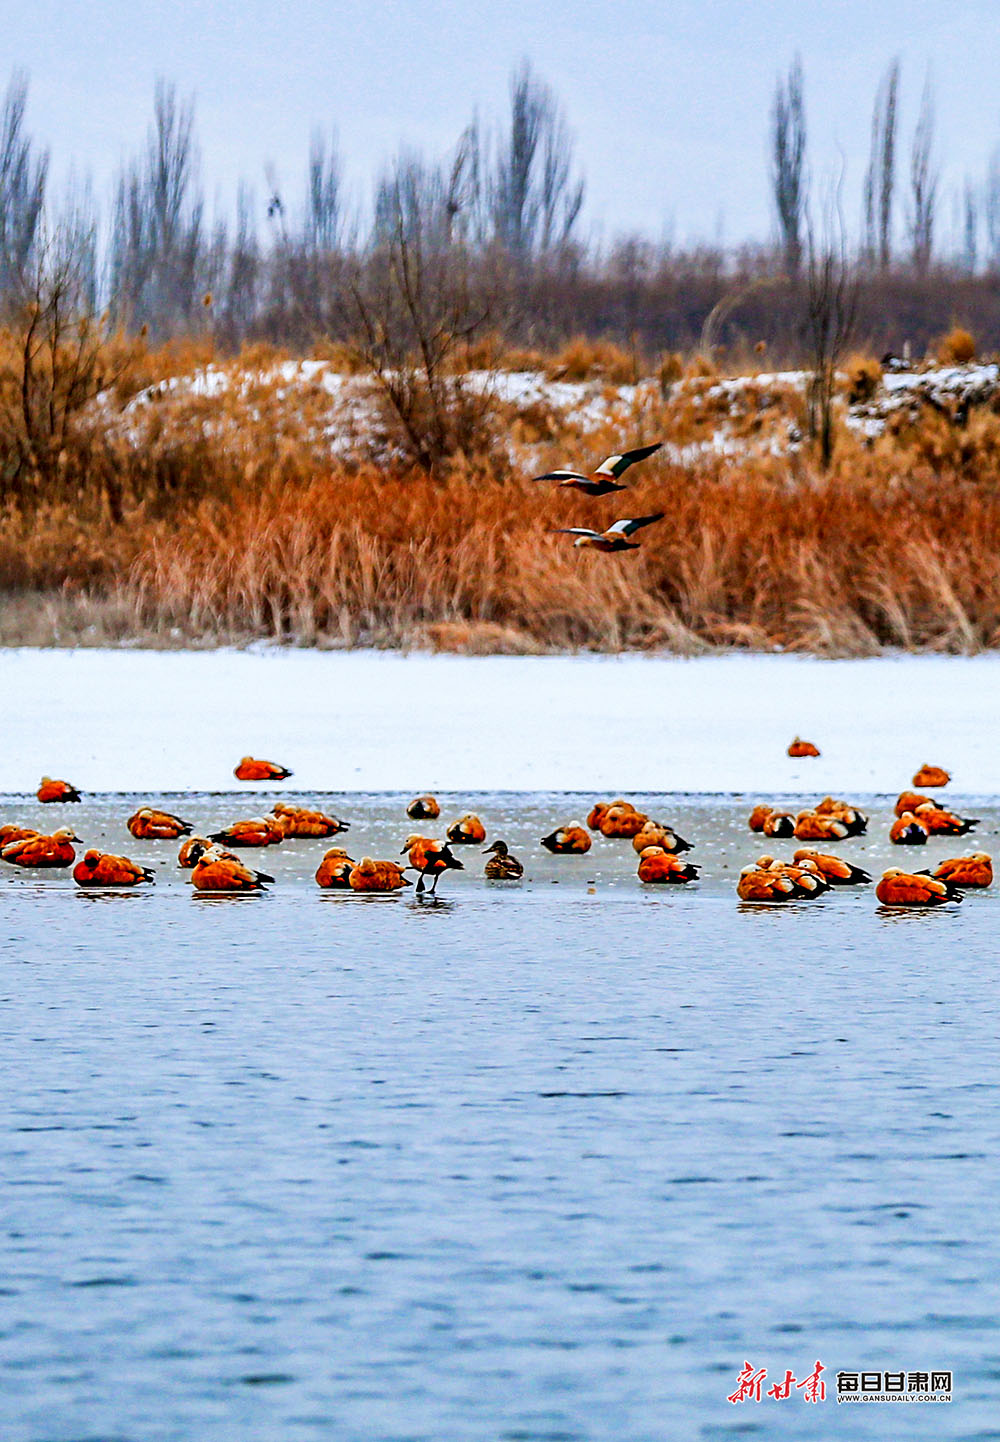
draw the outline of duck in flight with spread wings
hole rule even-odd
[[[595,498],[626,489],[619,481],[624,472],[632,465],[648,457],[661,448],[662,441],[653,444],[610,456],[591,474],[578,473],[567,469],[557,470],[532,478],[537,481],[552,480],[558,481],[560,488],[575,489]]]
[[[569,528],[557,528],[557,533],[576,535],[575,547],[593,548],[603,553],[607,553],[639,549],[638,544],[630,539],[635,532],[664,518],[665,513],[657,513],[649,516],[618,520],[604,532],[579,527]]]

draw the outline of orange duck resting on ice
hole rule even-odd
[[[993,881],[992,857],[985,853],[976,853],[965,857],[950,858],[943,861],[930,873],[935,879],[951,883],[961,888],[985,888],[991,886]]]
[[[326,851],[315,875],[316,883],[323,889],[350,889],[349,875],[357,863],[343,848],[335,847]]]
[[[192,872],[191,880],[194,887],[201,892],[233,893],[262,891],[265,885],[274,881],[272,876],[249,868],[237,858],[212,848],[199,859]]]
[[[388,893],[413,884],[404,874],[404,868],[396,862],[375,860],[369,857],[364,857],[349,871],[348,880],[350,889],[357,892],[374,893]]]
[[[10,842],[0,851],[0,860],[22,867],[44,869],[66,868],[77,859],[73,844],[81,840],[68,828],[61,828],[50,835],[38,834]]]
[[[608,807],[601,819],[598,828],[601,834],[608,839],[630,839],[637,835],[649,822],[649,817],[634,807],[630,802],[614,803]]]
[[[39,836],[39,832],[34,828],[23,827],[18,824],[9,823],[0,826],[0,851],[9,844],[31,837]]]
[[[541,845],[554,854],[584,854],[590,850],[592,844],[590,835],[579,822],[573,822],[565,826],[560,827],[541,839]]]
[[[868,822],[868,816],[856,807],[844,801],[827,796],[813,808],[814,812],[819,815],[829,815],[835,817],[847,826],[849,835],[860,835],[866,833]]]
[[[872,882],[872,877],[865,871],[836,856],[819,852],[808,848],[795,850],[793,860],[797,863],[809,861],[815,864],[822,876],[833,886],[858,885]]]
[[[936,788],[948,785],[951,779],[950,773],[945,769],[935,766],[924,764],[915,774],[912,780],[913,787],[927,787]]]
[[[852,834],[851,829],[846,822],[836,816],[812,811],[805,811],[798,814],[794,829],[794,835],[797,839],[809,841],[832,841],[843,840]]]
[[[82,887],[131,887],[144,882],[155,882],[155,872],[141,866],[126,857],[103,853],[96,849],[89,849],[76,865],[72,873],[74,881]]]
[[[126,825],[130,833],[138,839],[176,840],[192,832],[192,826],[173,814],[151,808],[141,808],[128,818]]]
[[[950,901],[961,902],[963,894],[949,881],[943,881],[925,874],[908,874],[899,869],[891,869],[886,871],[876,887],[876,895],[880,903],[887,906],[908,906],[917,907],[938,906]]]
[[[214,842],[236,847],[264,847],[282,843],[285,837],[274,818],[256,817],[238,821],[216,833],[212,833],[210,839]]]
[[[78,803],[82,800],[78,790],[64,780],[54,779],[47,776],[43,777],[36,794],[38,801],[42,803]]]
[[[913,814],[927,829],[930,834],[958,836],[967,834],[979,824],[979,818],[963,818],[932,802],[926,802],[917,807]]]
[[[683,884],[699,880],[699,867],[691,863],[684,862],[675,854],[671,853],[656,845],[650,845],[642,850],[639,856],[637,871],[638,879],[645,884]]]
[[[894,811],[895,816],[900,817],[905,812],[915,812],[918,807],[925,804],[936,805],[932,798],[914,791],[903,791],[899,796],[895,804]]]
[[[234,774],[237,779],[245,781],[256,781],[283,780],[294,774],[288,769],[276,763],[245,755],[234,769]]]
[[[929,833],[927,825],[912,812],[905,811],[895,819],[890,829],[889,838],[892,843],[898,845],[925,845]]]
[[[467,813],[449,826],[446,833],[447,839],[451,844],[478,844],[485,840],[486,832],[483,824],[479,817],[471,813]]]
[[[766,855],[759,858],[756,863],[757,870],[787,875],[794,883],[797,896],[803,899],[815,899],[830,890],[830,884],[822,874],[817,863],[809,858],[789,863]]]
[[[213,844],[208,838],[193,835],[186,838],[180,846],[178,856],[178,866],[184,869],[192,869],[201,858],[203,854],[211,848]]]
[[[435,819],[440,815],[440,806],[434,796],[427,794],[413,799],[406,808],[406,813],[409,818],[414,820]]]
[[[749,828],[752,832],[761,833],[773,838],[785,838],[795,834],[795,820],[791,813],[779,811],[766,804],[759,804],[752,809],[748,821]]]
[[[671,853],[678,854],[691,850],[691,844],[677,834],[670,826],[648,820],[641,830],[632,837],[632,848],[639,854],[648,847],[654,846]]]
[[[272,816],[266,819],[274,821],[286,839],[321,839],[334,836],[349,829],[350,824],[318,810],[294,806],[278,802],[272,808]]]
[[[794,758],[819,757],[821,752],[812,742],[796,737],[787,749],[788,756]]]
[[[751,865],[741,871],[737,885],[737,892],[741,900],[759,902],[784,902],[796,899],[800,894],[792,878],[785,873]]]

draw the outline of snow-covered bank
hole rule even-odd
[[[905,656],[852,661],[823,661],[789,656],[725,655],[690,660],[667,657],[462,657],[363,652],[329,653],[296,650],[187,652],[16,650],[0,652],[0,792],[32,792],[43,773],[64,776],[85,791],[234,790],[233,765],[248,751],[278,760],[296,772],[288,787],[307,790],[525,790],[754,792],[891,792],[902,788],[924,760],[952,768],[955,793],[1000,794],[1000,652],[972,658]],[[817,760],[790,761],[784,750],[796,732],[817,742],[824,754]]]

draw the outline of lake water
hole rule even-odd
[[[738,869],[765,849],[744,827],[750,801],[637,797],[691,840],[706,872],[698,888],[641,889],[630,843],[599,840],[586,858],[548,858],[536,841],[555,825],[585,814],[591,798],[490,796],[446,799],[442,822],[470,807],[528,863],[529,881],[509,889],[484,884],[480,848],[463,848],[468,872],[443,878],[438,902],[320,894],[311,877],[327,842],[294,842],[250,854],[278,883],[260,898],[197,898],[174,865],[176,845],[134,842],[122,821],[143,798],[111,797],[59,812],[86,840],[157,866],[157,886],[131,895],[81,895],[66,875],[0,874],[0,1023],[5,1061],[0,1160],[4,1224],[0,1271],[0,1437],[5,1442],[557,1442],[668,1442],[691,1438],[1000,1438],[1000,1337],[998,1333],[998,898],[990,891],[934,913],[885,913],[868,887],[778,909],[740,907],[734,889]],[[952,1405],[837,1407],[837,1370],[952,1370]],[[872,834],[836,848],[873,871],[994,845],[1000,810],[980,803],[982,843],[889,848],[885,800],[873,803]],[[352,821],[351,854],[396,855],[409,829],[400,797],[316,798]],[[828,1399],[727,1403],[743,1362],[803,1378],[822,1360]],[[155,799],[212,828],[262,809],[245,795]],[[0,797],[0,818],[52,825],[54,809]]]

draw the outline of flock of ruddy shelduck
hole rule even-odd
[[[276,801],[267,815],[241,819],[207,836],[198,836],[182,817],[151,807],[141,807],[126,820],[127,830],[138,840],[180,842],[177,863],[200,893],[261,892],[275,878],[246,864],[234,851],[268,847],[297,839],[330,839],[349,829],[349,823],[320,810]],[[870,885],[874,879],[863,869],[816,846],[838,843],[866,833],[869,819],[857,806],[829,796],[796,814],[760,802],[747,818],[750,831],[770,839],[794,838],[805,843],[787,861],[765,854],[742,869],[736,890],[742,902],[775,903],[818,898],[834,887]],[[479,816],[467,812],[447,827],[444,840],[415,833],[407,836],[400,853],[407,861],[354,857],[338,845],[326,851],[314,876],[319,888],[362,893],[389,893],[413,884],[406,872],[416,873],[416,894],[433,893],[445,871],[466,869],[451,847],[482,845],[487,832]],[[551,855],[586,855],[595,831],[605,838],[629,840],[637,856],[637,879],[645,885],[687,885],[699,881],[700,867],[683,856],[693,848],[672,826],[655,820],[622,798],[595,804],[585,820],[561,824],[539,841]],[[15,824],[0,825],[0,861],[31,870],[73,868],[72,877],[82,888],[123,888],[154,881],[154,872],[124,856],[88,849],[78,861],[74,847],[81,839],[68,827],[47,834]],[[980,852],[944,859],[932,870],[887,869],[874,890],[879,902],[889,907],[933,907],[962,899],[963,889],[990,887],[993,879],[991,856]],[[918,789],[900,793],[888,839],[895,845],[924,845],[930,836],[965,836],[977,826],[978,819],[963,818]],[[484,877],[491,882],[516,882],[524,877],[524,866],[501,838],[484,848]],[[234,776],[243,781],[280,781],[293,775],[285,766],[247,756],[235,767]],[[43,777],[36,798],[46,804],[79,803],[82,794],[66,781]],[[437,821],[441,807],[432,795],[414,797],[405,810],[411,821]],[[934,790],[950,783],[948,771],[925,765],[914,775],[912,785]],[[790,757],[819,756],[818,747],[797,737],[787,750]]]

